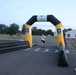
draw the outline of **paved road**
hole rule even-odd
[[[50,40],[47,40],[44,48],[41,48],[40,40],[36,40],[38,41],[38,45],[32,48],[25,49],[17,51],[10,52],[8,53],[0,54],[0,75],[76,75],[76,71],[75,73],[74,69],[76,65],[76,52],[75,50],[71,50],[73,49],[69,47],[65,48],[68,49],[70,48],[70,50],[67,50],[67,53],[69,61],[69,66],[67,67],[58,67],[57,64],[58,55],[57,50],[56,42],[54,40],[54,42],[52,40],[48,41]],[[54,43],[55,42],[55,46]]]

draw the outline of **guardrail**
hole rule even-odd
[[[20,41],[16,42],[10,42],[4,43],[0,43],[0,54],[3,53],[8,52],[15,51],[26,48],[29,48],[29,45],[27,41]],[[33,46],[37,45],[37,43],[35,42],[33,42]]]

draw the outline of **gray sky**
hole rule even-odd
[[[23,24],[24,24],[34,15],[51,15],[51,14],[53,15],[62,22],[62,24],[65,28],[69,28],[76,29],[76,0],[0,0],[0,24],[5,24],[9,26],[9,25],[13,23],[17,23],[20,27],[21,28]],[[31,26],[37,26],[37,28],[46,29],[44,30],[51,29],[54,31],[55,31],[55,28],[51,23],[47,22],[36,22]]]

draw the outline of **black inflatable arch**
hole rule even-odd
[[[47,17],[43,16],[44,15],[40,15],[40,19],[41,17],[43,22],[44,20],[45,22],[44,17],[45,17],[47,22],[49,21],[50,22],[55,26],[60,23],[61,23],[59,20],[52,15],[47,15]],[[37,18],[39,16],[34,15],[36,16],[32,16],[26,23],[26,24],[31,25],[36,22],[38,21]]]
[[[64,37],[63,36],[62,25],[60,21],[55,17],[52,15],[48,15],[46,16],[42,15],[36,16],[38,15],[36,15],[32,16],[26,23],[25,26],[26,30],[25,28],[26,32],[26,36],[25,34],[26,38],[26,41],[28,41],[30,47],[32,47],[32,38],[31,29],[31,25],[36,22],[47,22],[45,21],[49,22],[48,21],[50,22],[56,27],[57,31],[57,36],[58,46],[59,54],[58,65],[61,66],[68,66],[68,62],[67,55],[65,49]]]

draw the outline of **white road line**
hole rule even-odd
[[[57,53],[58,51],[56,48],[55,52]]]
[[[41,49],[39,48],[38,48],[33,51],[39,51]]]
[[[43,52],[48,52],[50,50],[48,49],[47,49]]]
[[[64,50],[67,52],[65,53],[70,53],[70,51],[68,50]],[[56,52],[58,52],[57,48],[55,51]]]
[[[66,50],[66,53],[70,53],[69,50]]]
[[[28,49],[24,49],[26,50],[30,50],[32,48],[26,48]]]

